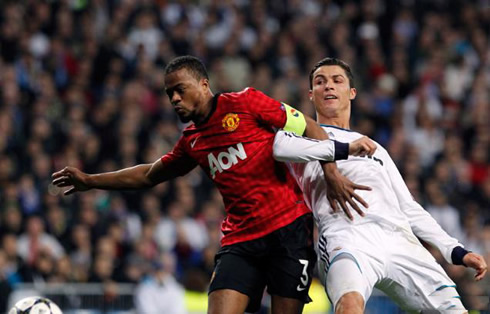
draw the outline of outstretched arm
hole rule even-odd
[[[67,195],[80,191],[86,191],[92,189],[118,190],[127,189],[138,189],[151,187],[175,176],[171,171],[165,171],[160,159],[151,164],[141,164],[133,167],[122,169],[117,171],[97,174],[87,174],[74,167],[66,167],[52,175],[53,180],[53,184],[59,187],[70,187],[63,193]]]
[[[475,279],[480,280],[484,277],[487,271],[487,264],[481,255],[472,252],[468,252],[458,240],[448,235],[431,215],[419,204],[412,197],[402,177],[391,158],[387,158],[386,164],[391,180],[392,186],[397,196],[398,201],[402,210],[408,218],[412,230],[416,236],[433,245],[440,251],[448,263],[456,265],[463,265],[472,268],[476,270]]]
[[[182,137],[175,146],[173,150],[154,162],[149,164],[142,164],[112,172],[96,174],[87,174],[76,168],[72,167],[67,167],[53,174],[53,184],[59,187],[69,187],[63,194],[68,195],[80,191],[84,191],[95,188],[95,189],[114,190],[147,188],[152,187],[160,183],[187,173],[197,166],[196,161],[191,158],[186,152],[186,144]]]

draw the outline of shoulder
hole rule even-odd
[[[246,88],[240,91],[236,92],[229,92],[220,94],[220,100],[226,99],[231,101],[240,99],[245,98],[251,96],[260,95],[264,95],[263,93],[259,91],[252,87],[246,87]]]
[[[269,103],[271,99],[263,93],[251,87],[247,87],[241,91],[235,92],[224,93],[220,94],[218,101],[218,107],[221,110],[232,107],[237,111],[239,107],[242,111],[256,110],[264,105]]]

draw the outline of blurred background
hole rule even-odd
[[[313,116],[314,110],[308,99],[308,72],[317,61],[328,56],[343,59],[353,67],[358,95],[353,104],[351,128],[367,135],[386,147],[399,168],[415,199],[427,209],[448,233],[490,261],[490,8],[489,0],[367,0],[349,1],[309,0],[229,0],[225,1],[105,0],[1,0],[0,11],[0,312],[5,312],[12,301],[32,293],[48,295],[68,313],[200,313],[206,311],[206,291],[221,237],[220,224],[224,214],[221,198],[211,182],[198,168],[188,175],[146,191],[120,192],[92,191],[67,197],[49,183],[51,173],[69,164],[92,174],[155,161],[173,147],[183,128],[164,93],[164,66],[175,56],[191,54],[201,58],[209,70],[213,92],[238,91],[250,85]],[[489,311],[490,277],[475,284],[471,270],[447,265],[436,251],[432,252],[456,282],[464,304],[470,309]],[[326,313],[331,308],[321,286],[316,281],[312,291],[313,303],[304,312]],[[400,310],[376,292],[366,311],[372,313],[396,313]],[[262,314],[270,307],[265,296]]]

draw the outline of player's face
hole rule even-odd
[[[187,70],[184,68],[168,74],[165,77],[166,92],[173,106],[181,121],[185,123],[195,119],[199,116],[207,102],[206,101],[206,92],[209,88],[209,84],[207,79],[198,79]]]
[[[356,94],[356,89],[350,87],[349,79],[345,71],[342,67],[335,65],[328,65],[318,68],[313,74],[312,85],[312,89],[309,93],[310,98],[319,113],[328,117],[336,115],[345,110],[350,110],[350,106],[351,100],[355,98]]]

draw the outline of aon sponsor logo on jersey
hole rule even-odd
[[[211,177],[214,179],[216,175],[216,172],[222,173],[223,171],[228,169],[235,165],[239,162],[239,159],[243,160],[247,158],[247,155],[244,148],[242,143],[237,143],[236,148],[233,146],[229,147],[226,151],[221,152],[216,156],[212,153],[208,153],[208,158]]]

